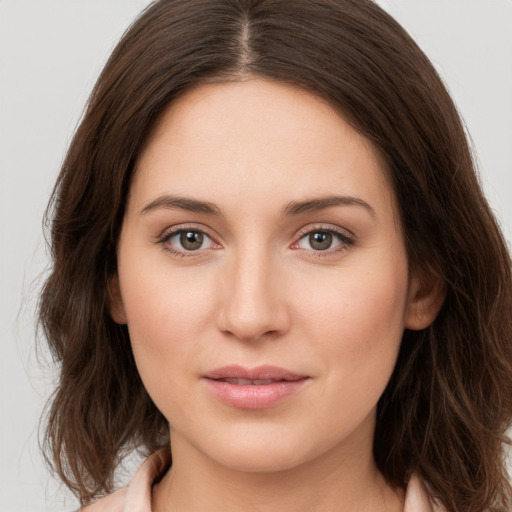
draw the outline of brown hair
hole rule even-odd
[[[369,0],[161,0],[152,4],[125,34],[108,61],[92,93],[87,110],[71,144],[49,207],[53,266],[40,299],[40,323],[60,370],[60,381],[48,412],[46,438],[47,456],[64,482],[85,502],[112,489],[114,471],[121,458],[135,446],[150,452],[168,443],[168,425],[147,394],[137,373],[126,328],[113,322],[107,310],[109,277],[116,271],[116,247],[132,172],[139,150],[159,114],[176,96],[200,83],[261,76],[289,83],[323,97],[380,150],[396,193],[411,269],[441,278],[446,290],[445,302],[434,324],[422,331],[405,331],[396,369],[378,405],[374,452],[378,467],[392,485],[404,486],[413,471],[425,480],[432,495],[451,512],[509,511],[511,491],[504,463],[505,434],[512,417],[512,286],[510,261],[503,238],[479,186],[463,126],[451,98],[427,58],[406,33],[391,17]]]

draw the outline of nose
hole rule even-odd
[[[283,270],[277,261],[263,251],[247,249],[244,253],[233,257],[231,262],[227,266],[223,281],[222,303],[219,309],[218,320],[218,327],[223,333],[232,335],[240,340],[250,342],[266,337],[274,337],[284,334],[290,327],[290,318],[285,284],[283,277]]]

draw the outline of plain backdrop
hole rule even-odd
[[[0,512],[32,512],[74,510],[78,505],[51,477],[43,464],[38,445],[38,420],[45,402],[52,391],[53,374],[47,353],[35,351],[34,311],[42,273],[48,263],[42,228],[42,215],[65,152],[93,83],[112,48],[130,22],[149,0],[0,0],[0,397]],[[473,140],[484,188],[510,242],[512,229],[512,0],[382,0],[381,4],[405,26],[431,59],[449,87],[464,118]]]

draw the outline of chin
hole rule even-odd
[[[261,446],[243,447],[237,450],[237,446],[218,454],[214,454],[217,462],[227,468],[236,471],[251,473],[272,473],[289,470],[299,466],[307,460],[305,456],[292,449],[286,450],[279,447],[276,448],[273,444],[266,443],[265,447]]]
[[[225,436],[214,436],[210,437],[208,444],[201,447],[203,452],[217,463],[231,470],[256,473],[269,473],[290,470],[320,455],[327,448],[323,446],[308,446],[311,437],[292,432],[288,429],[258,429],[250,428],[238,433],[226,432]]]

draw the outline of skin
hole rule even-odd
[[[247,81],[204,85],[187,92],[164,111],[138,158],[118,247],[118,275],[113,278],[114,299],[111,308],[113,319],[128,326],[138,369],[149,394],[170,423],[173,467],[153,490],[153,510],[248,511],[402,511],[404,494],[390,488],[377,470],[372,455],[376,405],[393,371],[404,328],[420,329],[432,322],[442,299],[410,275],[400,223],[397,219],[395,201],[377,151],[326,104],[307,92],[268,80],[252,79]],[[300,390],[274,406],[253,411],[222,404],[204,385],[203,373],[231,364],[252,368],[268,363],[309,377]],[[351,197],[351,201],[289,214],[291,203],[334,196]],[[188,251],[180,243],[179,229],[204,233],[202,246]],[[216,212],[190,211],[166,196],[209,202]],[[311,233],[325,234],[325,230],[337,230],[328,249],[319,249]]]

